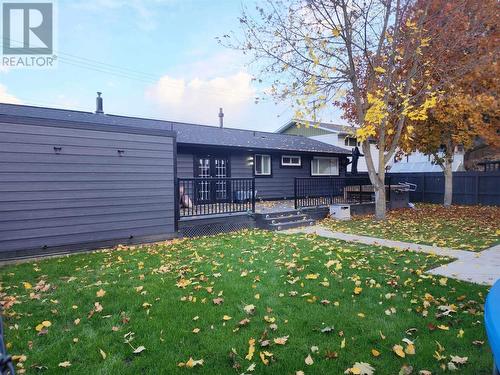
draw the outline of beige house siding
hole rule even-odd
[[[284,133],[282,134],[294,135],[298,135],[308,137],[322,135],[330,134],[330,132],[316,127],[312,126],[307,127],[303,125],[299,127],[298,126],[294,124],[281,133]]]

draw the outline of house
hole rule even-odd
[[[283,134],[287,134],[300,135],[345,149],[352,150],[352,148],[360,145],[356,138],[355,134],[356,128],[352,126],[321,122],[315,125],[309,122],[297,120],[291,120],[277,130],[276,133]],[[392,173],[431,172],[441,172],[442,170],[440,166],[433,162],[433,157],[417,151],[399,158],[395,157],[386,166],[386,170]],[[464,171],[464,155],[463,148],[458,147],[455,151],[454,160],[452,168],[453,171]],[[375,167],[378,167],[378,150],[374,142],[371,142],[371,152]],[[358,172],[367,172],[366,161],[364,157],[360,157],[358,161]]]
[[[337,176],[344,175],[346,171],[347,157],[351,153],[348,149],[324,143],[313,139],[291,135],[231,128],[194,124],[106,114],[7,104],[0,104],[0,113],[8,115],[86,123],[90,123],[101,126],[114,125],[173,131],[176,135],[176,157],[177,177],[182,179],[197,178],[227,178],[232,177],[245,178],[255,177],[255,187],[257,191],[257,198],[266,200],[293,198],[293,182],[295,177],[328,176]]]
[[[345,176],[349,150],[304,137],[229,128],[213,126],[104,114],[99,96],[95,113],[0,103],[0,255],[13,257],[72,249],[93,248],[118,243],[142,242],[175,237],[180,232],[185,235],[188,227],[191,235],[213,233],[216,224],[225,230],[252,227],[257,220],[256,200],[270,200],[297,199],[297,180],[302,181],[303,209],[319,205],[311,193],[318,194],[322,182],[325,195],[333,190],[324,184],[325,176]],[[277,229],[312,222],[313,217],[297,211],[292,216],[289,210],[287,216],[261,219]],[[344,181],[335,179],[337,195],[342,195]],[[197,232],[201,218],[204,222],[203,232]]]
[[[417,151],[399,158],[394,158],[388,169],[391,173],[401,173],[424,172],[444,172],[441,166],[433,162],[434,158],[430,155],[426,155],[418,151]],[[457,147],[455,151],[452,166],[452,172],[464,171],[464,154],[463,148]]]
[[[353,148],[360,145],[356,138],[356,128],[348,125],[343,125],[321,122],[314,124],[310,122],[292,119],[280,128],[276,130],[276,133],[286,135],[298,135],[329,144],[343,149],[351,153]],[[367,172],[366,160],[362,155],[358,160],[358,172]],[[378,166],[378,150],[373,142],[371,144],[371,150],[375,166]],[[350,171],[350,167],[347,167],[348,171]]]

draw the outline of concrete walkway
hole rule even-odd
[[[492,285],[496,280],[500,278],[500,244],[480,252],[475,252],[445,248],[377,238],[331,231],[323,227],[317,225],[315,226],[292,229],[282,232],[287,234],[302,233],[316,234],[323,237],[337,239],[352,242],[356,242],[369,245],[376,245],[417,252],[420,252],[455,258],[456,260],[450,263],[428,271],[428,273],[434,274],[485,285]]]

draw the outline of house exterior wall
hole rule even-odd
[[[212,150],[218,155],[224,155],[228,157],[230,161],[230,176],[234,178],[249,178],[254,177],[254,168],[252,163],[252,159],[255,153],[261,154],[271,155],[271,176],[255,176],[255,187],[258,199],[293,199],[294,195],[294,181],[295,177],[311,177],[311,161],[314,156],[313,154],[305,154],[290,152],[271,152],[265,151],[253,152],[241,150],[228,150],[224,151],[216,150]],[[191,150],[187,148],[180,146],[178,150],[177,159],[178,178],[193,178],[194,160],[195,155],[211,153],[204,148],[204,152]],[[300,155],[302,159],[302,167],[281,167],[281,155]],[[339,157],[339,175],[345,174],[345,167],[340,160],[343,156],[329,155],[330,156]],[[182,169],[183,175],[179,174]],[[192,167],[188,171],[188,166]]]
[[[174,178],[175,138],[173,133],[112,126],[96,126],[92,124],[77,124],[45,120],[11,119],[0,114],[0,258],[16,257],[97,247],[142,240],[168,238],[172,237],[175,231]]]
[[[345,136],[341,134],[332,132],[324,135],[314,136],[309,137],[309,138],[349,150],[350,150],[354,147],[346,146],[344,142]],[[379,159],[378,154],[378,150],[374,144],[371,144],[370,146],[372,158],[373,158],[374,164],[377,170],[378,162]],[[368,171],[365,157],[360,157],[358,160],[358,172],[366,172]],[[346,170],[350,172],[350,166],[348,166]],[[360,151],[362,152],[361,146]],[[348,159],[351,160],[351,158]]]
[[[308,137],[319,135],[329,134],[330,132],[320,128],[312,126],[307,127],[305,126],[298,127],[294,124],[283,131],[282,134],[294,135],[298,135]]]
[[[434,157],[432,156],[426,155],[418,151],[416,151],[407,156],[403,156],[400,160],[392,162],[390,172],[395,173],[427,172],[443,172],[443,169],[437,164],[433,163]],[[464,171],[464,152],[455,152],[452,167],[452,172]]]

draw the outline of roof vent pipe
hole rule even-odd
[[[98,114],[103,114],[103,98],[101,97],[102,93],[101,92],[97,92],[96,105],[96,109],[95,113]]]
[[[223,116],[224,118],[223,108],[219,108],[219,115],[218,113],[219,121],[219,127],[222,128],[223,128]]]

